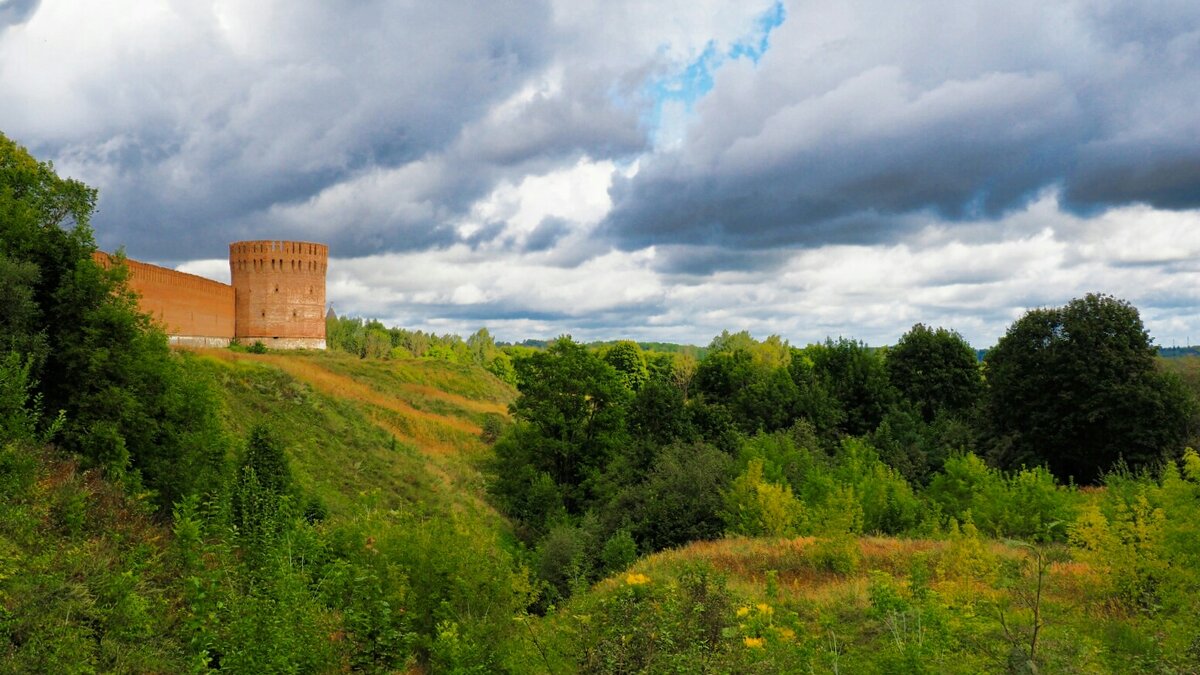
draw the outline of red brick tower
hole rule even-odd
[[[237,242],[230,245],[231,280],[235,296],[235,335],[244,345],[259,341],[272,348],[306,348],[325,349],[325,283],[328,253],[327,245],[305,242],[262,240]]]

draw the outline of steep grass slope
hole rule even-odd
[[[510,527],[484,500],[479,463],[489,452],[479,437],[486,416],[502,414],[515,392],[483,371],[434,362],[365,362],[339,354],[250,354],[215,350],[180,354],[186,367],[199,371],[216,385],[232,446],[240,447],[253,425],[268,422],[285,448],[301,498],[322,502],[329,515],[315,527],[291,530],[286,556],[299,556],[272,573],[300,584],[283,595],[241,587],[249,577],[239,570],[241,555],[206,531],[203,543],[179,544],[168,514],[153,515],[149,495],[132,493],[53,450],[0,445],[0,672],[184,672],[218,664],[253,663],[254,650],[300,629],[295,625],[278,626],[278,635],[254,624],[275,613],[284,623],[299,615],[312,620],[301,651],[320,653],[324,661],[299,654],[277,661],[387,671],[407,662],[454,668],[455,658],[483,664],[509,640],[511,617],[525,606],[529,585],[511,555]]]
[[[293,472],[301,487],[325,500],[332,514],[347,513],[364,492],[377,491],[383,506],[417,508],[433,513],[452,511],[469,516],[485,528],[504,533],[506,524],[482,499],[483,487],[479,464],[489,453],[480,436],[485,416],[503,414],[516,392],[483,370],[435,361],[367,361],[339,353],[276,353],[260,355],[213,349],[190,357],[220,385],[230,430],[242,435],[254,424],[264,422],[277,431],[289,451]]]

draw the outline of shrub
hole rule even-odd
[[[763,460],[754,458],[750,463],[746,471],[734,481],[729,491],[725,492],[723,516],[727,533],[750,536],[770,536],[777,537],[792,536],[796,534],[798,524],[804,524],[807,520],[803,505],[793,496],[791,487],[768,482],[763,479]]]
[[[605,543],[601,555],[604,572],[610,574],[624,570],[637,560],[637,545],[628,529],[620,529],[611,536]]]
[[[819,539],[805,551],[805,559],[812,568],[818,571],[836,574],[843,576],[853,574],[859,567],[861,560],[861,554],[856,539],[846,534]]]
[[[32,359],[25,357],[13,350],[0,357],[0,444],[14,441],[23,442],[33,441],[39,416],[38,406],[40,401],[32,396],[33,383],[31,373],[33,365]]]
[[[582,673],[682,672],[713,661],[716,653],[728,648],[723,636],[734,618],[733,603],[724,579],[710,568],[698,565],[686,567],[673,579],[634,573],[618,578],[616,588],[576,608],[572,615],[578,637],[570,646],[572,658]]]
[[[996,537],[1010,537],[1039,542],[1065,539],[1065,524],[1073,520],[1079,497],[1074,489],[1061,487],[1050,472],[1043,468],[1024,469],[1008,474],[989,467],[972,453],[947,460],[942,472],[936,473],[924,494],[947,517],[963,521],[969,519],[983,532]]]

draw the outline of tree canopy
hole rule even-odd
[[[0,133],[0,292],[6,301],[0,307],[0,326],[5,327],[7,340],[0,348],[17,354],[30,365],[28,374],[46,411],[65,413],[59,443],[119,476],[130,468],[158,493],[160,504],[166,506],[184,495],[216,485],[224,452],[214,399],[203,382],[182,376],[179,363],[170,356],[165,335],[137,308],[136,299],[127,289],[120,255],[111,270],[99,266],[91,258],[96,249],[89,221],[98,193],[79,181],[58,177],[51,162],[38,162],[23,148]]]
[[[1064,306],[1031,310],[1014,323],[986,358],[987,414],[995,436],[996,461],[1006,466],[1045,464],[1059,477],[1073,476],[1078,482],[1093,482],[1120,460],[1134,468],[1156,462],[1167,452],[1181,451],[1195,417],[1195,405],[1177,380],[1155,368],[1155,352],[1136,307],[1108,295],[1090,294]]]
[[[886,362],[889,378],[900,394],[914,404],[927,422],[932,421],[938,412],[960,413],[972,407],[978,400],[982,390],[981,372],[974,349],[957,333],[943,328],[933,328],[917,323],[887,353]]]

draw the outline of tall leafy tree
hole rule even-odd
[[[530,485],[542,485],[539,493],[548,492],[542,474],[549,479],[570,513],[580,513],[588,503],[593,485],[616,452],[624,446],[626,409],[632,394],[613,367],[580,344],[565,336],[555,341],[545,350],[517,360],[515,366],[521,395],[510,407],[516,420],[511,433],[497,444],[498,481],[493,487],[503,501],[528,493]]]
[[[1081,482],[1094,482],[1120,459],[1136,469],[1182,449],[1196,416],[1196,404],[1176,379],[1161,372],[1155,367],[1155,351],[1135,306],[1107,295],[1089,294],[1062,307],[1031,310],[1014,323],[986,358],[987,410],[995,438],[994,453],[1004,465],[1045,463],[1060,478],[1071,476]]]
[[[825,390],[839,403],[844,416],[840,425],[843,432],[852,435],[861,435],[873,431],[879,424],[896,398],[895,391],[890,383],[881,353],[856,340],[840,338],[836,341],[828,340],[823,344],[807,347],[803,353],[811,362],[813,371]]]
[[[975,352],[957,332],[941,328],[934,329],[919,323],[902,336],[896,345],[887,352],[886,365],[891,384],[917,408],[926,422],[931,422],[940,410],[956,415],[968,409],[978,401],[982,391],[982,376]]]
[[[6,297],[17,301],[0,308],[0,323],[34,337],[7,346],[30,351],[38,357],[34,378],[47,412],[66,411],[66,422],[58,442],[118,474],[132,467],[159,493],[160,504],[167,505],[181,496],[214,485],[224,456],[213,398],[204,395],[204,384],[187,375],[169,351],[165,335],[138,311],[136,299],[124,284],[126,272],[121,263],[105,269],[92,259],[96,248],[89,222],[98,193],[81,182],[57,176],[51,163],[37,161],[23,148],[0,133],[0,262],[0,285]]]
[[[635,392],[639,390],[649,377],[646,359],[641,347],[635,342],[624,340],[618,342],[604,352],[604,360],[616,370],[622,380],[630,390]]]

